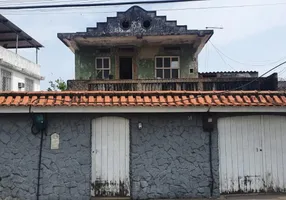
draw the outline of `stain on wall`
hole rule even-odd
[[[172,199],[209,197],[211,193],[211,173],[210,169],[209,138],[209,133],[203,131],[202,126],[201,116],[197,115],[191,116],[182,114],[178,115],[156,114],[158,115],[143,115],[135,117],[131,119],[131,180],[132,183],[131,192],[133,199]],[[213,193],[214,197],[219,197],[219,174],[218,151],[218,134],[216,129],[212,134],[212,146],[213,182]],[[138,123],[141,122],[143,126],[142,130],[138,130]]]
[[[91,153],[90,148],[90,121],[85,115],[48,115],[48,125],[47,136],[44,137],[42,159],[42,166],[40,185],[40,200],[57,199],[66,199],[75,200],[79,199],[86,200],[90,199]],[[28,115],[11,114],[0,117],[0,199],[10,199],[15,198],[23,200],[36,199],[37,180],[40,138],[40,134],[34,136],[31,132],[31,122]],[[56,132],[60,135],[60,150],[51,150],[50,135]]]
[[[201,118],[199,114],[191,116],[186,114],[131,114],[129,115],[114,115],[124,117],[130,120],[130,142],[130,168],[131,194],[133,199],[209,197],[211,180],[209,154],[209,133],[203,132]],[[86,200],[90,199],[92,185],[91,180],[91,120],[104,115],[96,114],[49,114],[47,135],[44,140],[42,164],[40,199],[44,200],[53,199]],[[0,173],[0,198],[36,199],[37,172],[40,140],[40,135],[32,135],[31,130],[31,122],[26,114],[8,114],[0,118]],[[212,157],[214,181],[214,197],[219,196],[218,147],[218,134],[215,130],[213,134]],[[55,132],[60,135],[60,148],[56,150],[50,150],[51,141],[49,136]],[[138,121],[144,125],[142,129],[138,130]]]
[[[138,53],[137,56],[133,56],[135,54],[130,53],[133,57],[137,66],[137,75],[138,79],[155,79],[155,56],[180,56],[180,78],[198,78],[198,66],[197,59],[194,55],[196,50],[190,45],[176,45],[175,47],[179,48],[179,50],[167,50],[162,46],[152,46],[134,47]],[[118,72],[119,64],[119,59],[115,59],[121,55],[117,53],[117,48],[110,48],[110,53],[100,53],[99,49],[95,47],[96,48],[89,48],[87,49],[83,48],[75,53],[75,74],[76,79],[81,80],[87,80],[92,79],[92,80],[96,79],[95,68],[95,57],[110,57],[111,61],[111,74],[115,78]],[[189,68],[193,68],[193,73],[189,73]]]

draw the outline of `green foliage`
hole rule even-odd
[[[67,85],[65,81],[60,78],[56,80],[54,81],[56,82],[50,81],[49,80],[50,86],[50,88],[49,86],[48,91],[63,91],[67,90]]]

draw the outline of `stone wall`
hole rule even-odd
[[[149,114],[151,115],[138,116],[132,119],[131,128],[131,173],[132,195],[133,199],[162,198],[181,198],[204,197],[209,197],[211,193],[210,189],[211,177],[210,172],[209,133],[203,132],[202,127],[201,116],[181,115],[159,115]],[[215,197],[219,196],[218,147],[218,135],[216,130],[212,135],[212,158],[214,182],[213,194]],[[139,122],[143,123],[143,127],[139,132],[138,127]]]
[[[168,114],[132,114],[120,116],[130,119],[131,132],[130,159],[131,193],[132,199],[210,197],[210,185],[211,181],[209,156],[209,133],[203,132],[201,119],[200,115]],[[65,115],[49,114],[47,134],[44,138],[44,145],[43,149],[40,200],[51,199],[86,200],[90,199],[91,175],[91,120],[99,116],[94,114],[69,114]],[[29,115],[10,114],[0,116],[0,200],[7,198],[14,198],[18,200],[35,199],[36,193],[39,151],[40,134],[34,136],[31,132],[31,121]],[[218,181],[218,143],[217,130],[212,136],[212,159],[214,179],[214,196],[219,196]],[[60,135],[60,150],[51,150],[50,135],[56,132]],[[138,121],[144,125],[142,129],[138,130]]]
[[[90,195],[90,176],[91,172],[90,147],[90,120],[82,115],[48,115],[48,121],[49,125],[47,131],[47,136],[45,136],[43,149],[41,183],[40,200],[51,199],[65,199],[69,200],[76,199],[89,199]],[[40,139],[40,134],[34,136],[31,132],[31,121],[28,114],[24,115],[10,115],[0,116],[0,199],[10,197],[26,200],[27,199],[36,199],[36,191],[38,167]],[[56,132],[60,134],[60,146],[59,150],[51,150],[50,145],[50,135]]]

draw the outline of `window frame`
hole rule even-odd
[[[30,78],[27,78],[26,76],[25,81],[25,91],[34,91],[34,87],[35,83],[34,85],[34,80]],[[32,85],[32,89],[31,90],[27,90],[27,85],[28,87],[27,81],[31,81]]]
[[[163,75],[162,79],[179,79],[180,77],[180,56],[155,56],[155,78],[157,79],[160,77],[157,77],[157,70],[160,69],[164,71],[165,69],[169,69],[170,71],[170,78],[165,78],[164,72]],[[172,60],[173,58],[177,58],[178,60],[178,67],[176,68],[172,68],[171,66]],[[165,58],[169,58],[170,60],[170,67],[164,67],[164,60]],[[173,69],[177,69],[178,71],[178,76],[177,78],[173,78],[172,71]],[[162,60],[162,67],[157,67],[157,58],[161,58]]]
[[[111,72],[111,61],[110,57],[96,57],[95,60],[95,65],[96,79],[98,76],[97,71],[100,70],[103,72],[101,78],[102,79],[108,79],[104,77],[104,71],[109,71],[109,76]],[[97,60],[98,60],[101,59],[102,61],[102,68],[98,68],[97,65]],[[107,59],[108,59],[109,68],[108,66],[108,68],[104,68],[104,60]]]
[[[0,71],[0,78],[1,84],[0,82],[1,88],[0,87],[1,91],[12,91],[13,86],[12,85],[13,81],[12,79],[13,75],[12,71],[11,71],[1,68]],[[10,88],[7,90],[3,89],[3,76],[4,78],[3,74],[5,74],[2,72],[9,73],[10,73],[10,77],[6,77],[6,78],[10,78]]]

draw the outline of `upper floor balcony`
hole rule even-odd
[[[201,73],[199,78],[173,79],[148,79],[126,80],[68,80],[68,90],[78,90],[101,91],[166,91],[170,90],[177,91],[196,91],[227,90],[277,90],[278,82],[277,74],[275,73],[267,77],[259,78],[257,72],[241,72],[239,76],[237,72],[226,72],[223,74],[228,74],[227,76],[217,73]],[[245,74],[249,74],[246,76],[241,76],[241,74]]]
[[[0,46],[0,64],[10,68],[14,70],[19,71],[24,73],[33,74],[36,76],[40,77],[40,65],[33,62],[15,53]]]

